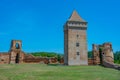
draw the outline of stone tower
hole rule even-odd
[[[87,39],[86,34],[87,26],[87,22],[81,18],[75,10],[74,10],[68,21],[65,23],[64,28],[64,64],[67,65],[88,65],[88,61],[87,48]]]
[[[22,49],[22,41],[20,40],[12,40],[11,42],[10,53],[9,51],[10,57],[10,63],[14,64],[17,63],[22,63],[24,58],[24,54],[21,49]]]

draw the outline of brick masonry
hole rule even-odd
[[[86,34],[87,26],[87,22],[86,22],[80,17],[76,11],[73,11],[73,12],[69,20],[65,23],[64,28],[64,64],[67,65],[88,65],[88,61],[87,50],[87,38]]]
[[[112,64],[114,64],[114,58],[113,53],[112,44],[110,43],[105,43],[101,45],[99,45],[93,44],[93,52],[94,64],[102,64],[104,60]],[[103,56],[104,54],[104,58]]]
[[[46,64],[51,63],[58,63],[57,58],[53,57],[50,58],[46,57],[36,57],[30,54],[26,54],[26,53],[22,51],[22,41],[20,40],[13,40],[12,39],[10,48],[9,52],[6,52],[2,53],[1,51],[0,56],[0,64],[14,64],[29,63],[42,63]],[[62,65],[63,61],[62,59],[60,63],[61,63]]]
[[[110,43],[105,43],[101,45],[97,45],[93,44],[93,58],[89,59],[88,59],[87,42],[87,32],[86,34],[87,26],[87,22],[80,17],[76,11],[73,11],[73,12],[68,21],[65,23],[64,28],[64,58],[61,59],[60,62],[62,65],[64,61],[65,66],[66,65],[93,65],[91,64],[95,65],[102,64],[104,60],[105,62],[106,60],[107,64],[109,63],[114,64],[114,59],[113,55],[112,44]],[[26,53],[22,51],[22,41],[20,40],[12,40],[9,52],[0,53],[0,64],[8,64],[25,63],[46,63],[44,64],[53,63],[58,63],[57,59],[55,58],[36,57],[32,55],[24,54]],[[101,55],[104,54],[104,57]]]

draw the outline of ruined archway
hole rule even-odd
[[[20,46],[17,42],[15,46],[16,49],[20,49]]]
[[[19,63],[19,56],[20,56],[18,52],[16,55],[15,63]]]

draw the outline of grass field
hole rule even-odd
[[[5,65],[0,65],[0,80],[120,80],[120,71],[108,68],[106,68],[98,66],[60,66],[39,64],[18,64],[14,65],[10,64],[3,64]]]

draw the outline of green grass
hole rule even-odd
[[[14,65],[10,64],[3,64],[5,65],[0,65],[0,80],[120,80],[120,71],[114,69],[106,68],[99,66],[64,66],[52,65],[36,64],[18,64]]]

